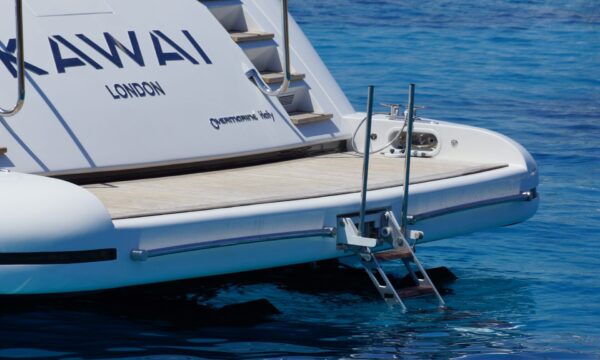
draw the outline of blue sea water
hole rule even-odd
[[[11,306],[0,309],[0,358],[132,358],[171,359],[212,358],[304,358],[509,359],[600,359],[600,120],[600,0],[478,0],[380,0],[362,2],[347,0],[292,0],[291,10],[356,108],[364,109],[367,85],[375,84],[377,102],[405,102],[407,83],[417,83],[417,103],[428,107],[421,115],[497,130],[522,143],[537,159],[541,175],[539,212],[526,223],[425,245],[419,249],[421,260],[429,266],[448,266],[459,278],[445,296],[450,308],[445,311],[435,310],[435,303],[427,299],[411,300],[409,314],[391,310],[374,296],[322,288],[294,287],[282,280],[244,281],[213,287],[206,303],[216,306],[266,297],[282,313],[250,325],[198,325],[193,322],[193,310],[179,308],[178,302],[149,306],[143,298],[134,299],[134,305],[122,308],[118,298],[104,298],[75,306]]]

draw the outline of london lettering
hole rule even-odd
[[[122,99],[126,99],[162,96],[167,94],[157,80],[156,82],[149,81],[149,82],[135,83],[131,83],[115,84],[111,86],[107,85],[105,86],[112,98],[116,100]]]

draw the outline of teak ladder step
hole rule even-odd
[[[417,286],[399,289],[398,293],[401,298],[410,298],[428,295],[434,294],[435,292],[432,286],[424,283]]]
[[[429,276],[412,249],[394,215],[390,210],[382,215],[382,227],[390,235],[381,239],[362,237],[351,218],[342,218],[343,232],[337,232],[344,235],[337,240],[340,245],[356,254],[376,289],[388,304],[401,306],[402,310],[406,312],[406,307],[401,299],[434,294],[438,298],[440,307],[444,307],[445,303]],[[396,290],[394,286],[379,263],[379,260],[401,260],[409,274],[413,283],[412,287]],[[386,241],[391,242],[393,249],[374,254],[371,250]],[[410,231],[410,238],[414,240],[422,238],[424,233],[417,231]],[[411,264],[415,264],[424,278],[418,278]]]
[[[283,72],[276,72],[266,71],[261,73],[261,75],[266,84],[272,84],[279,83],[283,82],[284,76]],[[304,79],[306,75],[297,73],[293,73],[292,75],[291,73],[291,81],[299,81]]]
[[[298,112],[292,112],[289,114],[293,124],[297,125],[301,125],[309,123],[332,120],[334,114],[322,113]]]
[[[7,152],[7,148],[5,147],[0,147],[0,156],[2,156],[6,154]]]
[[[381,261],[391,261],[401,259],[412,259],[413,254],[408,248],[404,247],[401,247],[389,250],[380,252],[374,254],[377,259]]]
[[[239,43],[257,41],[270,40],[274,38],[274,33],[256,32],[238,32],[234,31],[229,33],[234,42]]]

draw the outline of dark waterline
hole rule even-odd
[[[367,85],[376,84],[376,102],[405,102],[407,83],[417,83],[417,104],[428,106],[422,115],[492,129],[507,135],[524,145],[534,156],[540,167],[542,204],[537,215],[526,223],[430,244],[419,249],[421,259],[429,266],[448,266],[460,277],[446,297],[451,309],[439,312],[431,299],[411,300],[409,314],[391,311],[374,296],[353,286],[329,289],[312,279],[313,288],[280,276],[266,275],[219,284],[199,284],[185,296],[164,293],[138,294],[125,299],[118,294],[74,301],[55,300],[40,304],[3,304],[0,310],[0,357],[11,358],[279,358],[372,358],[441,359],[463,357],[470,359],[536,358],[599,359],[600,349],[600,94],[600,2],[593,0],[474,1],[456,0],[410,1],[396,0],[358,1],[342,0],[291,2],[292,12],[356,108],[363,110]],[[266,298],[282,313],[243,323],[206,323],[206,308],[189,306],[192,295],[198,295],[201,304],[218,308],[228,304]],[[285,273],[289,278],[305,273]],[[341,277],[340,282],[354,282]]]

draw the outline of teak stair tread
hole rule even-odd
[[[256,41],[269,40],[274,38],[274,33],[254,32],[242,32],[234,31],[230,32],[231,38],[237,43]]]
[[[292,123],[296,125],[300,125],[315,122],[331,120],[333,118],[333,114],[322,113],[300,112],[293,112],[289,114],[291,118]]]
[[[266,84],[271,84],[279,83],[283,82],[284,76],[283,72],[266,71],[261,73],[261,75]],[[297,73],[292,73],[291,76],[291,81],[299,81],[304,79],[306,75]]]
[[[405,247],[400,247],[402,248],[397,248],[389,250],[376,253],[375,256],[378,260],[384,261],[388,261],[400,259],[409,259],[413,257],[413,255],[409,249]]]
[[[435,292],[432,286],[424,284],[420,284],[422,285],[399,289],[398,291],[398,295],[402,298],[409,298],[422,296],[427,295],[428,295]]]

